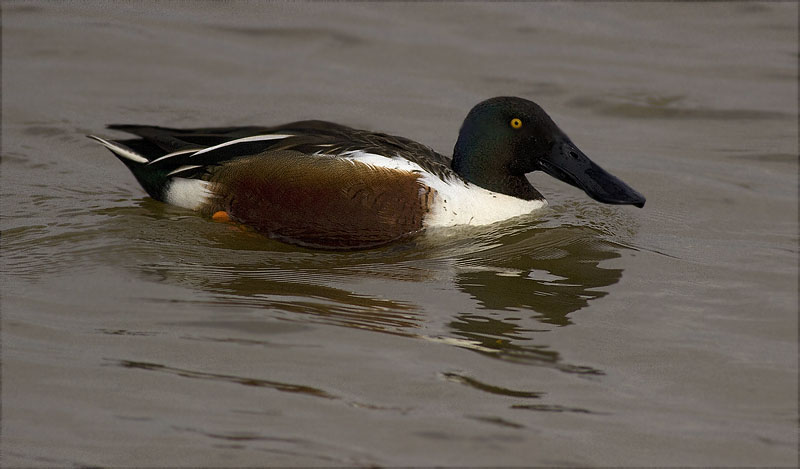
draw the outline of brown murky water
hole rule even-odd
[[[795,465],[797,461],[797,156],[797,7],[796,3],[715,3],[345,4],[4,2],[2,12],[2,456],[3,466],[676,465]],[[449,154],[461,122],[472,104],[495,95],[517,95],[538,101],[587,154],[649,197],[646,208],[601,206],[572,188],[538,173],[531,178],[552,204],[538,216],[481,229],[455,229],[364,252],[317,252],[280,244],[148,199],[125,168],[104,149],[83,137],[115,122],[184,126],[270,124],[305,118],[321,118],[409,137]]]

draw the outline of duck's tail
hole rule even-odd
[[[107,140],[103,138],[93,135],[88,135],[89,138],[98,142],[107,148],[125,164],[132,172],[140,184],[151,197],[157,200],[163,201],[166,196],[166,190],[171,178],[168,171],[147,164],[151,161],[139,152],[120,142]]]

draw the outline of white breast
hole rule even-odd
[[[439,227],[459,225],[487,225],[518,216],[525,215],[548,206],[546,200],[535,200],[529,201],[490,191],[456,178],[446,182],[435,175],[429,173],[417,164],[403,158],[390,158],[379,155],[357,151],[348,153],[346,157],[367,164],[418,173],[422,183],[434,189],[435,195],[431,211],[425,219],[425,225],[429,227]]]
[[[518,216],[528,214],[547,206],[546,200],[535,200],[529,201],[487,190],[472,184],[465,183],[461,180],[455,180],[448,182],[443,181],[437,177],[426,173],[421,179],[423,183],[433,188],[436,192],[436,198],[429,214],[424,221],[428,227],[463,225],[487,225]]]

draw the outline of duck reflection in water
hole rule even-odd
[[[266,245],[258,235],[231,231],[218,225],[206,225],[209,230],[191,231],[199,236],[194,245],[172,244],[175,252],[163,248],[158,262],[139,266],[140,270],[157,277],[159,282],[176,283],[213,295],[206,300],[225,307],[263,310],[267,316],[298,322],[315,322],[443,342],[501,359],[550,366],[568,372],[595,374],[600,371],[561,363],[560,353],[539,341],[542,329],[571,325],[570,315],[609,293],[606,288],[620,281],[623,270],[601,267],[603,261],[619,257],[622,245],[608,241],[608,230],[556,220],[541,221],[533,219],[476,233],[468,238],[415,240],[377,250],[354,253],[311,252],[274,242]],[[370,282],[395,283],[398,293],[388,294],[371,291]],[[153,225],[152,242],[162,243],[175,234],[166,232],[163,225]],[[403,295],[399,290],[414,291],[421,286],[420,295]],[[471,300],[457,298],[466,293]],[[111,220],[120,221],[131,217],[118,217]],[[196,259],[188,265],[186,259]]]
[[[551,326],[567,326],[572,324],[569,315],[588,306],[590,301],[607,295],[605,288],[618,282],[622,276],[622,269],[599,267],[603,261],[620,257],[619,250],[621,246],[605,240],[601,232],[592,228],[577,226],[559,226],[551,228],[531,228],[505,238],[500,245],[468,257],[465,262],[469,267],[455,277],[455,285],[478,302],[479,309],[456,314],[448,325],[456,336],[476,344],[475,351],[506,360],[547,363],[563,371],[584,374],[603,374],[600,370],[561,363],[560,353],[546,346],[533,343],[539,328],[530,326],[530,318],[536,319],[547,330]]]
[[[537,313],[536,319],[544,323],[560,326],[572,324],[568,315],[587,306],[591,300],[603,297],[608,292],[598,289],[617,283],[622,275],[622,269],[607,269],[599,266],[602,261],[620,257],[614,246],[589,228],[564,226],[540,230],[533,236],[528,236],[519,241],[480,253],[478,262],[483,263],[483,268],[466,271],[458,275],[455,282],[460,289],[479,301],[481,309],[506,311],[511,310],[524,311],[531,310]]]

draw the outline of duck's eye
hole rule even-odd
[[[513,118],[510,122],[510,126],[515,129],[517,129],[521,128],[522,124],[522,121],[518,118]]]

